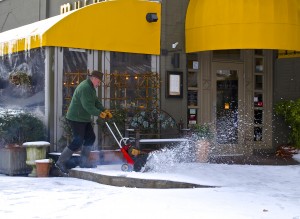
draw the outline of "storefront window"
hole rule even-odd
[[[263,66],[264,68],[263,62],[263,58],[255,58],[255,72],[258,73],[262,73],[264,71]]]
[[[255,51],[254,49],[254,90],[255,88],[254,95],[254,141],[263,141],[264,131],[265,133],[264,122],[264,108],[265,106],[263,98],[264,90],[264,77],[266,77],[264,73],[265,70],[264,65],[264,51],[260,49],[256,49]]]
[[[63,55],[63,70],[64,74],[63,81],[63,113],[67,112],[67,110],[74,92],[78,84],[82,81],[86,79],[87,73],[87,54],[85,50],[79,49],[64,48]]]
[[[263,110],[259,110],[258,109],[254,110],[254,124],[263,124]]]
[[[260,92],[254,92],[254,107],[263,107],[263,94]]]
[[[0,57],[0,109],[3,110],[8,109],[12,109],[34,111],[38,110],[44,113],[45,111],[45,53],[43,48],[39,48],[12,54],[11,54]]]
[[[156,72],[151,72],[151,55],[139,54],[125,53],[115,52],[111,52],[111,69],[110,80],[111,90],[110,95],[111,104],[125,108],[137,107],[144,108],[153,108],[154,106],[153,102],[156,98],[159,80],[157,77],[158,76]]]
[[[150,72],[151,70],[151,55],[141,54],[126,53],[116,52],[111,52],[111,72],[116,72],[114,71],[123,72],[127,72],[131,74],[136,73]]]
[[[258,90],[262,90],[263,88],[263,76],[261,75],[255,75],[255,89]]]
[[[85,72],[85,75],[87,72],[87,55],[86,51],[82,49],[78,49],[64,48],[63,59],[63,71],[66,72]]]

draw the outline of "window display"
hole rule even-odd
[[[10,108],[10,109],[35,110],[38,108],[43,112],[45,107],[45,53],[43,48],[39,48],[37,49],[33,49],[29,51],[25,51],[11,54],[0,57],[0,108],[3,109]]]

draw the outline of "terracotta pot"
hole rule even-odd
[[[35,161],[36,167],[37,178],[38,177],[48,177],[49,175],[49,173],[51,166],[52,163],[50,159],[40,159],[42,160],[37,160]]]
[[[99,165],[100,163],[100,151],[91,151],[89,155],[89,162],[94,165]]]
[[[208,141],[204,140],[201,140],[197,142],[196,155],[196,162],[204,163],[208,162],[209,152],[210,143]]]
[[[126,161],[121,151],[119,150],[102,150],[101,153],[101,163],[104,164],[118,164],[122,163]]]

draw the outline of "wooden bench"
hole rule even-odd
[[[184,137],[180,138],[161,138],[153,139],[141,138],[141,135],[139,130],[131,129],[126,129],[127,133],[125,138],[124,139],[125,141],[130,140],[135,142],[135,147],[139,149],[141,144],[158,144],[175,143],[179,143],[186,142],[184,143],[194,142]],[[181,129],[181,136],[183,136],[191,129]],[[128,132],[133,132],[135,133],[135,137],[133,138],[127,137],[129,136]]]

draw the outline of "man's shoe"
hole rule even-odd
[[[89,160],[89,155],[92,149],[92,147],[90,146],[83,146],[81,152],[80,165],[79,163],[80,168],[95,168],[98,166],[94,164]]]
[[[79,166],[81,167],[79,168],[95,168],[98,166],[89,162],[81,162]]]
[[[59,158],[55,164],[55,166],[61,173],[62,174],[66,176],[68,175],[69,171],[65,164],[66,164],[67,161],[72,157],[73,151],[71,150],[67,147],[66,147],[61,154]]]
[[[68,176],[69,172],[69,171],[65,166],[64,164],[60,163],[56,162],[58,163],[55,163],[55,167],[59,170],[60,174],[60,175],[64,176]]]
[[[79,167],[82,168],[95,168],[98,166],[92,162],[88,159],[88,157],[80,155],[83,157],[81,157]]]

